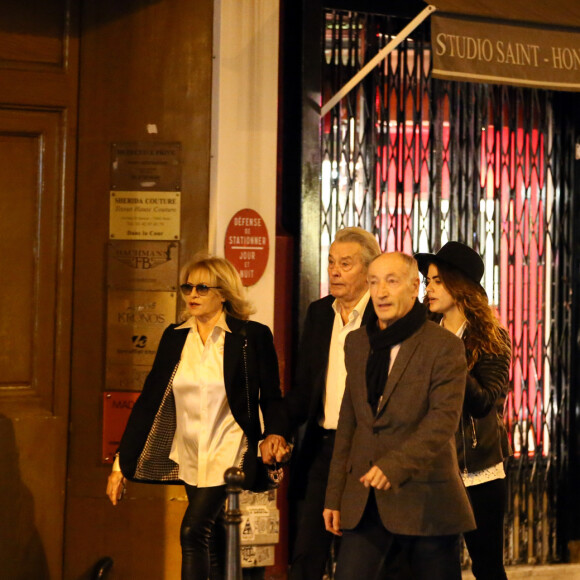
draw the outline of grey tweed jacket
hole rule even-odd
[[[347,379],[340,415],[326,496],[326,508],[341,510],[342,529],[353,529],[360,521],[368,499],[369,491],[358,479],[376,464],[390,480],[392,488],[386,491],[375,491],[379,514],[386,529],[396,534],[427,536],[453,534],[475,529],[475,524],[470,504],[459,473],[454,436],[459,423],[465,389],[466,367],[463,342],[448,331],[428,320],[417,332],[403,342],[390,372],[376,416],[367,401],[366,368],[370,347],[366,329],[362,328],[349,334],[345,344]]]

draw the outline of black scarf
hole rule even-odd
[[[426,319],[426,310],[422,303],[416,300],[411,310],[403,317],[382,331],[379,327],[377,321],[366,325],[367,332],[371,348],[367,362],[366,371],[367,399],[375,414],[387,380],[389,367],[391,347],[402,342],[416,332],[424,323]]]

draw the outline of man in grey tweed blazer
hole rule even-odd
[[[454,438],[461,412],[465,388],[466,366],[463,343],[457,337],[426,319],[425,309],[417,300],[419,281],[417,263],[410,255],[389,252],[378,257],[370,265],[368,275],[371,297],[378,319],[377,324],[349,333],[345,345],[347,380],[335,441],[324,511],[325,526],[330,532],[343,536],[336,572],[336,580],[403,578],[438,580],[459,580],[461,576],[458,541],[459,533],[475,528],[472,511],[458,469]]]

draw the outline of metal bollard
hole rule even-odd
[[[239,495],[243,488],[244,474],[240,468],[232,467],[226,470],[224,477],[226,484],[227,501],[225,513],[226,537],[226,580],[242,580],[241,548],[240,535],[240,524],[242,520],[242,516],[240,508]]]

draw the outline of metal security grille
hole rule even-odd
[[[513,350],[510,391],[505,417],[515,454],[508,468],[509,512],[506,521],[506,561],[510,563],[557,561],[561,556],[557,533],[558,485],[568,470],[567,439],[571,328],[569,301],[572,281],[571,264],[572,160],[564,154],[573,150],[574,132],[559,120],[553,93],[509,87],[440,81],[430,78],[431,59],[428,26],[424,24],[322,119],[321,134],[320,295],[327,294],[326,257],[337,229],[355,224],[375,233],[383,250],[400,250],[410,253],[438,250],[447,240],[465,241],[482,255],[487,269],[483,284],[512,340]],[[325,12],[322,64],[322,102],[326,101],[403,27],[403,21],[387,16],[332,10]]]

